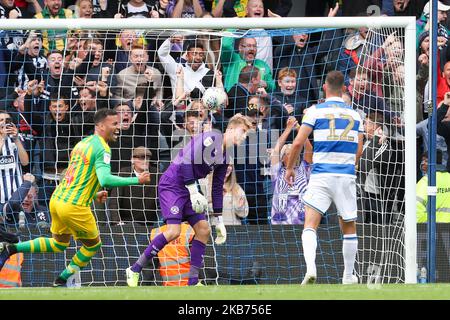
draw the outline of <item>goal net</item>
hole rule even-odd
[[[366,139],[363,148],[363,153],[358,174],[359,207],[361,211],[361,221],[360,246],[358,264],[359,274],[365,275],[374,281],[391,282],[399,282],[404,276],[404,260],[402,248],[405,244],[405,206],[405,86],[404,30],[399,28],[368,29],[357,68],[354,73],[352,104],[356,109],[361,111],[365,120]]]
[[[300,201],[292,202],[292,197],[275,178],[283,164],[273,162],[274,149],[291,115],[300,123],[305,109],[324,100],[322,85],[328,71],[339,70],[344,73],[348,90],[343,98],[363,115],[367,138],[357,176],[358,188],[358,229],[359,247],[355,271],[362,282],[392,283],[415,282],[415,139],[411,133],[415,125],[414,112],[404,112],[414,106],[414,72],[404,66],[413,63],[414,49],[407,43],[414,42],[413,21],[406,18],[381,20],[353,18],[325,20],[277,19],[192,19],[171,19],[167,22],[100,19],[96,21],[33,20],[31,31],[19,31],[28,23],[25,19],[20,26],[11,21],[1,21],[2,33],[17,40],[4,44],[0,57],[3,109],[7,111],[18,128],[21,140],[29,156],[29,164],[22,167],[23,172],[31,172],[36,178],[36,201],[41,209],[26,215],[26,225],[19,224],[19,214],[13,213],[3,222],[7,230],[19,233],[21,241],[50,235],[48,227],[34,212],[43,212],[50,224],[48,205],[52,192],[64,175],[72,148],[78,141],[94,132],[93,115],[100,108],[115,109],[119,114],[120,135],[117,141],[110,144],[112,173],[130,177],[143,170],[150,170],[152,179],[149,185],[108,189],[109,199],[104,205],[94,203],[92,210],[98,224],[103,245],[75,282],[82,285],[106,286],[125,285],[125,269],[136,261],[151,239],[164,228],[157,190],[158,181],[178,151],[197,133],[210,130],[224,131],[228,119],[238,112],[251,117],[254,127],[243,144],[235,150],[234,159],[224,186],[224,217],[228,235],[226,243],[220,246],[214,244],[216,218],[211,214],[207,215],[213,230],[207,249],[201,277],[206,284],[257,284],[300,283],[306,270],[301,241],[304,207]],[[323,218],[318,231],[317,267],[319,283],[341,283],[343,270],[342,239],[335,210],[332,206]],[[178,240],[142,272],[141,285],[161,285],[180,282],[185,277],[193,231],[187,225]],[[65,254],[24,254],[22,277],[24,286],[48,286],[70,261],[80,244],[73,242]],[[228,96],[227,105],[215,110],[208,110],[202,97],[209,87],[223,88]],[[210,181],[208,177],[199,182],[203,193],[210,199]],[[302,161],[303,175],[307,179],[311,164]],[[296,133],[287,134],[286,144],[291,143]]]

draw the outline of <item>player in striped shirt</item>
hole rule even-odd
[[[343,247],[344,271],[342,283],[347,284],[357,283],[358,279],[353,272],[358,243],[356,232],[357,206],[356,199],[356,182],[355,167],[358,162],[362,152],[364,130],[360,115],[342,100],[342,94],[345,90],[343,74],[339,71],[330,71],[323,86],[326,98],[325,102],[312,107],[308,110],[292,146],[291,153],[288,160],[285,178],[289,185],[293,183],[295,176],[294,166],[301,150],[307,138],[313,132],[314,140],[313,167],[307,189],[303,198],[306,208],[306,212],[304,228],[302,235],[302,243],[307,269],[305,277],[302,284],[314,283],[317,277],[315,261],[317,244],[317,238],[316,231],[320,223],[322,216],[328,209],[333,200],[338,211],[339,221],[343,235]]]
[[[51,226],[52,238],[40,238],[15,244],[5,243],[0,243],[0,271],[9,256],[18,252],[62,252],[69,246],[71,236],[81,241],[83,245],[75,255],[70,263],[54,282],[53,286],[65,286],[68,278],[86,266],[102,245],[94,216],[90,208],[93,200],[104,203],[107,197],[107,191],[99,191],[100,187],[110,188],[131,185],[143,184],[150,181],[150,173],[145,172],[135,177],[120,177],[112,175],[110,166],[111,154],[108,142],[116,141],[119,133],[118,115],[115,111],[107,109],[101,109],[94,115],[95,133],[79,142],[72,151],[70,161],[64,178],[54,191],[50,201],[50,212],[52,220]]]

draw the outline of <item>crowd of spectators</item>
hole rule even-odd
[[[112,144],[111,171],[128,177],[144,170],[152,171],[152,180],[149,186],[120,188],[111,191],[104,220],[117,225],[133,221],[151,225],[159,221],[156,184],[175,154],[194,135],[207,130],[224,130],[228,119],[239,112],[252,118],[255,129],[230,164],[224,188],[224,220],[230,224],[303,223],[302,209],[295,218],[292,212],[286,213],[287,197],[279,179],[283,166],[283,155],[274,156],[274,150],[285,155],[296,131],[307,108],[323,100],[322,84],[326,71],[338,69],[344,73],[348,90],[342,98],[365,115],[366,140],[358,178],[361,209],[366,212],[365,222],[391,223],[391,213],[404,210],[397,204],[402,202],[404,130],[404,38],[399,30],[378,35],[375,40],[368,38],[369,29],[363,28],[307,32],[294,31],[281,36],[259,28],[244,33],[240,30],[227,30],[236,36],[224,36],[210,30],[197,33],[192,32],[125,30],[0,30],[0,129],[1,159],[0,200],[2,207],[23,182],[22,175],[30,172],[35,176],[40,205],[47,206],[52,192],[64,173],[73,146],[84,137],[93,133],[93,114],[100,108],[114,108],[119,114],[121,133],[119,140]],[[39,19],[125,19],[247,17],[256,18],[289,16],[294,1],[232,0],[139,0],[119,1],[93,0],[63,1],[59,0],[0,0],[0,19],[34,18]],[[429,6],[425,0],[319,1],[306,1],[305,16],[369,16],[373,14],[401,16],[412,15],[417,18],[417,103],[418,135],[426,137],[428,65],[429,59]],[[445,105],[444,96],[450,89],[450,52],[447,45],[447,13],[450,8],[441,1],[439,5],[439,63],[438,97]],[[228,96],[226,108],[209,112],[200,98],[209,87],[223,88]],[[312,160],[308,156],[309,148],[299,166],[306,177]],[[438,144],[447,159],[447,137],[444,133]],[[428,148],[425,138],[419,145],[420,154]],[[208,181],[204,181],[204,192],[208,193]]]

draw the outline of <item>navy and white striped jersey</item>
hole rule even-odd
[[[9,16],[10,12],[14,10],[17,11],[18,15],[18,18],[20,18],[22,17],[22,13],[19,7],[15,6],[11,8],[5,7],[7,6],[0,5],[0,19],[9,19]]]
[[[363,123],[358,112],[353,110],[351,106],[346,105],[342,99],[337,97],[333,97],[328,99],[323,103],[314,106],[309,109],[303,119],[302,123],[313,128],[314,134],[314,143],[313,166],[312,174],[346,175],[355,176],[355,168],[356,154],[358,147],[358,134],[364,132]]]
[[[32,57],[28,56],[24,62],[24,65],[19,69],[18,74],[17,87],[25,90],[27,87],[30,80],[36,79],[39,81],[43,79],[47,69],[48,69],[48,64],[47,60],[44,56]]]
[[[0,203],[4,204],[8,201],[14,191],[17,190],[22,183],[22,170],[18,154],[18,150],[17,145],[13,142],[11,138],[6,137],[2,148],[0,154]]]
[[[294,168],[296,174],[294,183],[291,187],[284,178],[287,169],[279,163],[275,165],[271,166],[271,175],[273,190],[271,218],[271,224],[303,224],[305,219],[305,207],[302,198],[307,188],[310,172],[310,166],[306,161],[302,161],[299,166]]]

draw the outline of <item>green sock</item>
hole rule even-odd
[[[14,245],[18,252],[31,252],[29,253],[38,252],[63,252],[69,245],[69,243],[65,243],[59,242],[52,238],[45,238],[41,237],[35,239],[23,242],[18,243]]]
[[[66,280],[75,273],[85,267],[100,248],[102,244],[100,241],[99,243],[91,247],[82,246],[79,251],[75,254],[70,263],[65,270],[61,273],[59,277]]]

